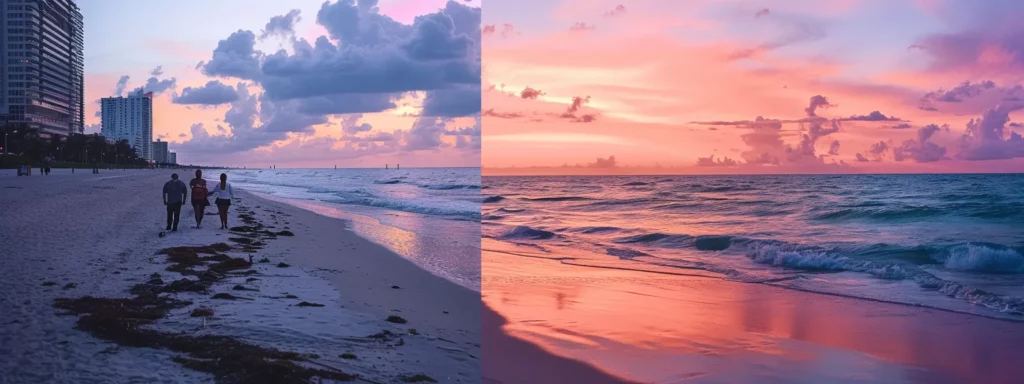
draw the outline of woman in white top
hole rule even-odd
[[[231,185],[227,183],[227,175],[223,173],[220,176],[220,181],[209,193],[215,196],[215,203],[218,208],[221,224],[221,229],[225,229],[228,228],[227,220],[228,216],[228,208],[231,204],[233,196],[233,191]]]

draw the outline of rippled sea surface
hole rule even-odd
[[[918,305],[986,316],[1024,320],[1024,175],[773,175],[769,176],[483,177],[483,237],[530,248],[521,256],[553,258],[569,264],[657,273],[698,274],[744,282],[770,284],[792,289]]]

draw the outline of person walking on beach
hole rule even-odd
[[[163,188],[163,197],[164,203],[167,209],[167,225],[166,229],[172,231],[177,231],[179,220],[181,207],[187,197],[187,187],[183,182],[179,180],[177,173],[172,173],[170,181],[166,182]]]
[[[233,191],[230,184],[227,183],[227,175],[223,173],[220,176],[220,182],[216,184],[212,192],[216,196],[215,203],[217,205],[221,222],[221,226],[220,229],[228,229],[228,224],[227,218],[228,216],[228,208],[231,204],[233,196]]]
[[[191,180],[189,184],[192,194],[191,202],[194,209],[194,214],[196,222],[196,228],[201,228],[201,223],[204,217],[205,209],[209,205],[207,184],[206,180],[202,178],[202,171],[197,169],[195,172],[195,178]]]

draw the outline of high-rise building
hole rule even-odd
[[[168,163],[172,164],[177,165],[176,152],[169,152],[168,157],[169,157],[168,161],[169,159]]]
[[[0,0],[0,82],[0,120],[10,123],[24,124],[45,134],[66,135],[84,132],[84,37],[83,16],[74,0]]]
[[[159,139],[152,143],[153,149],[153,160],[157,163],[169,163],[168,143],[162,141]]]
[[[144,93],[141,88],[126,97],[119,97],[102,98],[101,103],[101,115],[102,121],[101,134],[106,137],[114,138],[119,141],[127,140],[139,156],[148,160],[155,160],[152,143],[153,132],[152,115],[152,92]]]

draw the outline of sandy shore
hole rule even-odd
[[[1024,376],[1024,366],[1018,363],[1017,353],[1024,342],[1024,324],[921,308],[800,292],[762,285],[737,283],[713,278],[663,275],[629,271],[571,266],[552,260],[521,257],[506,252],[530,254],[530,248],[518,248],[484,239],[482,295],[486,304],[508,319],[506,332],[555,354],[583,362],[611,376],[639,382],[662,383],[736,383],[1014,383]],[[545,379],[546,371],[519,371],[525,383],[533,373]],[[486,352],[489,347],[485,334],[485,375],[490,361]]]
[[[21,178],[0,174],[0,245],[0,266],[5,276],[0,282],[0,382],[212,382],[214,376],[184,368],[171,359],[179,353],[162,349],[127,347],[99,339],[75,329],[76,316],[58,316],[52,304],[57,297],[128,297],[128,288],[156,273],[169,280],[181,277],[165,270],[168,265],[155,251],[172,246],[195,246],[221,242],[235,244],[228,256],[266,258],[271,262],[253,264],[251,277],[234,276],[211,287],[209,292],[186,292],[170,294],[193,303],[188,307],[174,310],[152,328],[192,335],[228,335],[252,344],[317,356],[310,364],[357,374],[377,382],[401,382],[401,378],[421,373],[442,382],[480,382],[480,301],[477,293],[427,273],[401,257],[344,229],[344,223],[279,203],[259,199],[244,192],[232,208],[231,225],[241,225],[236,214],[247,211],[273,231],[288,230],[296,235],[268,240],[261,250],[242,252],[233,240],[238,235],[216,229],[216,216],[208,216],[202,229],[192,228],[192,209],[184,208],[179,232],[162,237],[164,214],[159,191],[167,176],[166,171],[103,171],[100,175],[57,170],[49,176]],[[190,310],[201,307],[214,309],[215,316],[208,319],[189,317]],[[211,294],[232,293],[244,300],[214,300]],[[389,316],[399,316],[408,322],[397,324],[384,320]],[[298,300],[325,305],[321,307],[299,307]],[[356,359],[341,359],[342,353],[355,355]],[[389,334],[384,339],[367,336]]]

